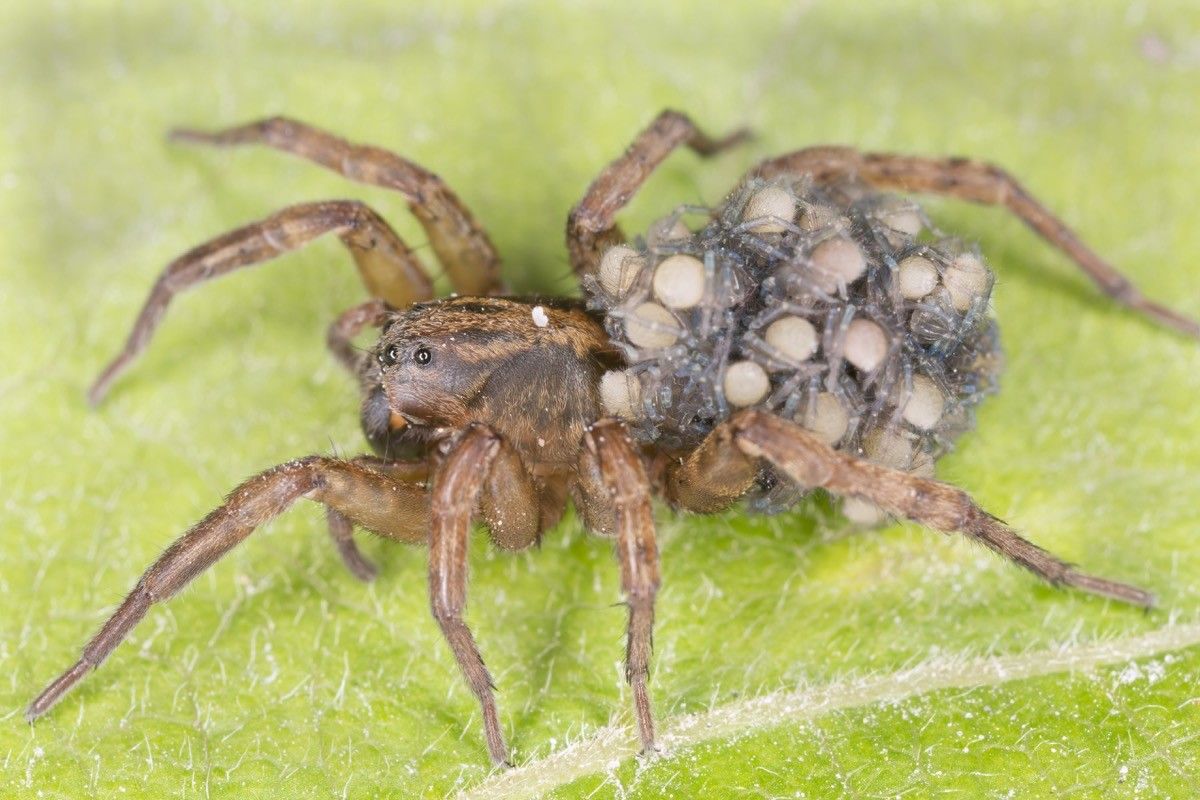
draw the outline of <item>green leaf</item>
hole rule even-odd
[[[939,472],[1042,545],[1089,570],[1153,589],[1161,604],[1152,614],[1047,587],[979,548],[908,525],[853,534],[820,502],[778,517],[658,515],[664,572],[651,688],[666,752],[645,764],[635,759],[630,695],[620,676],[624,625],[610,543],[587,537],[570,517],[535,552],[509,556],[475,542],[469,618],[500,688],[501,716],[520,767],[507,775],[489,769],[476,705],[428,613],[423,552],[365,540],[381,578],[364,587],[341,567],[315,506],[289,512],[149,616],[105,665],[33,728],[21,721],[25,703],[66,665],[158,552],[247,475],[306,452],[360,452],[355,387],[322,350],[324,324],[363,295],[336,241],[216,282],[177,300],[149,351],[97,411],[83,403],[85,385],[119,345],[154,278],[170,258],[206,238],[297,201],[354,195],[374,205],[415,245],[424,241],[400,199],[265,151],[210,152],[164,142],[170,125],[218,126],[283,112],[398,151],[438,171],[477,212],[504,253],[518,291],[573,292],[561,236],[566,213],[591,178],[663,106],[685,109],[714,133],[749,123],[761,136],[751,147],[708,164],[681,154],[664,165],[627,215],[631,231],[679,203],[716,202],[756,157],[816,143],[987,157],[1010,169],[1153,297],[1200,316],[1200,227],[1195,226],[1200,15],[1192,4],[896,3],[764,5],[473,3],[410,6],[383,2],[331,5],[8,4],[0,11],[0,364],[0,674],[0,794],[6,797],[213,797],[610,796],[1196,796],[1199,645],[1200,346],[1119,311],[1062,257],[1001,211],[930,201],[940,226],[980,240],[1000,276],[995,302],[1009,363],[1001,391]]]

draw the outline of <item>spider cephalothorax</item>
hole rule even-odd
[[[390,411],[417,429],[459,429],[473,422],[488,424],[529,461],[573,464],[586,425],[599,418],[597,382],[604,367],[619,364],[619,357],[596,320],[576,302],[537,300],[527,302],[497,298],[453,298],[400,310],[388,319],[377,347],[378,358],[369,367],[368,380],[380,382]]]
[[[355,526],[398,541],[428,545],[431,610],[481,707],[488,751],[497,763],[508,758],[489,676],[466,622],[467,540],[472,519],[480,520],[497,546],[529,548],[573,501],[587,530],[614,539],[629,616],[626,661],[641,742],[653,749],[654,729],[647,685],[656,591],[660,581],[650,497],[657,493],[676,509],[712,513],[747,497],[760,509],[775,510],[818,488],[843,497],[860,519],[888,513],[972,538],[1046,580],[1145,607],[1154,602],[1149,592],[1080,572],[1029,542],[977,506],[963,491],[932,479],[932,464],[971,423],[972,408],[994,385],[1001,358],[988,306],[993,277],[976,250],[937,233],[917,207],[879,189],[926,191],[1005,206],[1076,261],[1107,295],[1157,322],[1200,337],[1198,324],[1145,298],[1000,169],[975,161],[861,153],[845,148],[808,148],[760,163],[718,210],[697,209],[693,228],[674,214],[632,245],[624,241],[614,218],[658,164],[680,144],[709,156],[744,137],[709,139],[680,113],[664,112],[596,179],[568,219],[568,248],[591,308],[578,301],[502,299],[497,252],[465,206],[436,175],[383,149],[356,145],[292,120],[275,118],[213,134],[182,131],[177,138],[221,145],[260,143],[310,159],[354,179],[402,192],[460,296],[436,302],[421,263],[378,214],[356,200],[299,204],[193,249],[170,264],[155,285],[124,347],[88,393],[94,403],[147,345],[173,295],[198,283],[301,247],[321,234],[336,233],[354,258],[372,299],[343,313],[329,329],[328,346],[360,382],[362,430],[376,455],[347,459],[308,455],[252,477],[160,556],[70,667],[30,704],[28,719],[42,715],[117,646],[156,602],[165,601],[247,536],[302,497],[324,504],[333,541],[353,574],[368,580],[376,573],[351,538]],[[368,325],[383,328],[376,346],[362,352],[351,341]]]

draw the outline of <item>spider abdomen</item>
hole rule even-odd
[[[797,421],[834,447],[895,468],[925,472],[973,422],[973,408],[994,389],[1002,358],[988,300],[995,278],[975,247],[937,232],[917,204],[849,182],[818,187],[805,180],[758,181],[743,186],[716,210],[685,207],[654,225],[644,239],[606,251],[597,274],[584,280],[590,304],[605,314],[607,332],[626,357],[628,368],[605,376],[602,391],[607,410],[628,420],[641,439],[681,450],[694,447],[719,423],[739,408],[758,407]],[[703,213],[705,224],[693,233],[682,220]]]

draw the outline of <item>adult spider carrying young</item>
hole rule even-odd
[[[888,513],[973,538],[1049,582],[1149,608],[1154,597],[1141,589],[1083,573],[1024,539],[956,488],[932,479],[932,464],[971,423],[973,406],[994,387],[1001,360],[988,304],[993,277],[974,248],[936,233],[917,205],[877,191],[898,188],[1005,206],[1079,265],[1104,292],[1136,312],[1191,336],[1200,336],[1200,325],[1145,298],[1002,170],[977,161],[860,153],[846,148],[810,148],[761,162],[718,209],[684,209],[653,227],[645,239],[627,245],[614,218],[667,154],[681,145],[711,156],[745,137],[710,139],[680,113],[665,111],[598,177],[569,216],[566,242],[587,300],[506,300],[493,244],[461,201],[436,175],[384,149],[355,145],[298,122],[279,117],[215,133],[178,131],[175,139],[217,145],[263,144],[308,159],[358,181],[398,190],[407,200],[459,295],[437,301],[421,263],[379,214],[360,202],[345,200],[299,204],[207,242],[174,260],[157,280],[123,349],[91,387],[93,404],[146,347],[173,296],[197,284],[302,247],[322,235],[334,232],[351,252],[372,299],[343,313],[329,328],[328,347],[361,382],[361,424],[375,455],[342,460],[313,454],[251,477],[161,555],[68,669],[30,704],[29,721],[43,715],[118,645],[156,602],[165,601],[259,527],[303,497],[325,505],[331,537],[350,571],[367,581],[376,573],[351,538],[355,526],[404,543],[428,543],[431,609],[482,709],[488,752],[497,764],[509,761],[488,673],[465,619],[468,534],[475,517],[503,549],[527,549],[574,503],[588,531],[615,539],[621,584],[629,609],[626,663],[642,745],[654,748],[654,728],[647,686],[655,597],[660,581],[650,497],[657,493],[674,508],[709,513],[746,498],[760,510],[785,509],[816,488],[847,497],[847,513],[866,521]],[[359,353],[351,340],[369,325],[383,329],[374,351]],[[704,218],[696,231],[682,224],[681,216],[699,211]]]

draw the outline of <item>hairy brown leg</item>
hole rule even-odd
[[[480,505],[480,515],[488,529],[490,537],[497,546],[507,550],[523,550],[536,543],[541,532],[541,501],[538,490],[520,456],[512,446],[502,440],[484,483]]]
[[[429,543],[429,584],[432,612],[454,655],[471,690],[480,702],[487,746],[493,763],[508,764],[507,750],[498,717],[494,696],[494,685],[464,617],[468,572],[468,542],[471,518],[490,467],[500,447],[500,439],[483,426],[471,425],[458,436],[435,475],[431,503],[431,523]]]
[[[427,495],[422,487],[400,483],[363,465],[311,455],[276,467],[248,480],[232,492],[222,504],[173,543],[143,575],[129,595],[85,647],[78,661],[45,689],[27,708],[26,719],[32,721],[50,709],[64,694],[106,658],[147,613],[153,603],[164,602],[266,522],[275,518],[301,497],[317,501],[354,522],[387,537],[411,543],[422,542],[428,525]]]
[[[878,188],[944,195],[978,203],[1005,207],[1048,242],[1068,255],[1106,295],[1147,318],[1190,336],[1200,338],[1200,323],[1147,298],[1121,273],[1082,242],[1073,231],[1002,168],[986,162],[961,158],[938,158],[879,153],[863,153],[847,147],[812,147],[764,161],[749,174],[767,178],[787,174],[810,174],[819,182],[827,182],[843,176],[855,176]]]
[[[352,307],[341,313],[335,321],[328,327],[326,340],[327,346],[338,362],[352,374],[358,375],[363,359],[371,357],[369,353],[359,352],[353,345],[353,339],[367,327],[380,327],[386,320],[391,310],[388,303],[376,298]]]
[[[327,233],[337,234],[352,254],[369,292],[397,308],[432,297],[432,285],[419,262],[398,236],[376,212],[358,201],[343,200],[308,203],[289,207],[263,220],[221,235],[179,256],[166,267],[149,294],[122,350],[102,372],[89,391],[89,400],[94,406],[101,400],[114,380],[127,369],[148,344],[174,296],[196,285],[241,268],[264,262],[301,247]]]
[[[1063,585],[1147,608],[1154,605],[1154,595],[1135,587],[1083,573],[1022,537],[997,518],[982,510],[965,492],[953,486],[875,464],[834,450],[798,425],[755,409],[737,413],[726,425],[732,428],[736,445],[750,458],[765,459],[802,486],[823,488],[835,494],[865,498],[893,514],[907,518],[940,531],[963,533],[1054,585]]]
[[[427,490],[430,468],[428,463],[423,460],[406,461],[380,458],[375,456],[364,455],[353,459],[353,463],[384,475],[399,483],[417,485]]]
[[[715,513],[727,508],[744,495],[753,486],[759,471],[758,465],[746,457],[733,443],[733,432],[729,425],[719,425],[694,449],[681,460],[671,460],[666,468],[663,495],[672,506],[699,513]]]
[[[567,225],[567,244],[571,262],[577,275],[595,271],[604,249],[624,239],[615,221],[616,214],[624,208],[658,165],[679,146],[684,145],[703,157],[714,155],[749,138],[749,132],[742,129],[718,140],[707,136],[683,113],[665,109],[633,141],[622,155],[607,166],[590,185],[583,197],[570,213]]]
[[[264,145],[315,162],[352,180],[397,191],[407,199],[411,211],[426,231],[432,247],[460,295],[487,295],[503,291],[499,257],[487,234],[457,195],[434,173],[385,149],[353,143],[307,124],[284,117],[274,117],[214,132],[180,129],[172,131],[171,139],[220,146],[255,144]]]
[[[374,581],[379,569],[362,554],[353,538],[353,524],[350,518],[332,508],[326,508],[326,515],[328,530],[343,562],[354,576],[365,582]]]
[[[354,523],[350,517],[328,505],[326,512],[328,527],[332,539],[343,561],[352,574],[361,580],[369,582],[377,576],[377,568],[359,550],[353,538]],[[390,461],[371,456],[361,456],[351,460],[351,464],[363,467],[386,476],[397,482],[423,489],[429,466],[423,461]]]
[[[402,455],[392,448],[392,442],[403,436],[407,424],[402,417],[390,411],[381,381],[380,367],[373,350],[359,350],[353,343],[354,338],[367,326],[381,327],[394,310],[383,300],[373,299],[345,310],[329,327],[327,333],[327,347],[343,367],[358,379],[361,394],[360,421],[366,438],[377,453],[388,455]]]
[[[658,556],[650,498],[650,486],[640,457],[623,423],[615,420],[605,420],[595,424],[585,435],[585,458],[595,464],[615,517],[616,547],[621,576],[621,585],[629,607],[626,661],[626,677],[632,689],[640,738],[644,752],[653,752],[655,739],[653,719],[647,685],[653,639],[654,603],[660,583]]]

